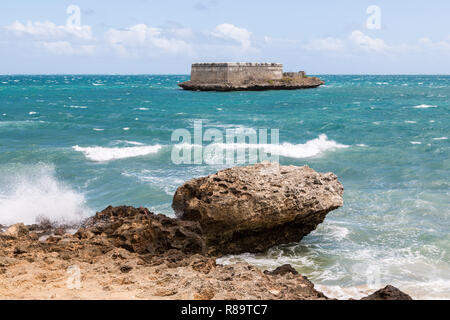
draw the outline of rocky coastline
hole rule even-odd
[[[247,252],[264,252],[272,246],[298,241],[317,227],[330,211],[342,206],[343,187],[333,173],[319,173],[308,167],[280,166],[276,164],[263,163],[252,166],[227,169],[209,176],[188,181],[176,191],[173,202],[177,218],[152,213],[147,208],[109,207],[86,220],[74,230],[71,226],[54,225],[48,222],[28,226],[17,224],[4,229],[0,234],[0,299],[180,299],[184,300],[237,299],[254,299],[329,300],[322,292],[316,290],[313,284],[288,264],[269,271],[263,271],[247,263],[223,265],[215,263],[218,256]],[[412,298],[390,285],[363,299],[387,300]]]

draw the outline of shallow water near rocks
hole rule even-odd
[[[387,284],[395,285],[415,298],[450,298],[450,222],[449,197],[450,159],[449,155],[450,76],[321,76],[327,85],[312,90],[220,93],[181,91],[176,83],[188,80],[187,76],[0,76],[0,224],[7,225],[17,222],[32,223],[42,218],[63,222],[76,222],[110,205],[145,206],[156,212],[172,216],[171,201],[176,188],[186,180],[216,172],[228,165],[176,165],[171,162],[171,132],[180,128],[193,132],[194,120],[201,119],[205,129],[263,128],[280,130],[280,146],[274,149],[283,165],[307,165],[321,172],[334,172],[345,186],[344,207],[329,214],[323,224],[300,243],[273,248],[267,254],[224,257],[218,262],[245,260],[265,269],[272,269],[284,263],[291,263],[329,296],[358,298]]]

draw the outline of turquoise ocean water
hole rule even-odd
[[[449,142],[450,100],[450,76],[321,76],[326,82],[325,86],[312,90],[220,93],[181,91],[176,83],[187,80],[189,76],[0,76],[0,224],[8,225],[17,222],[33,223],[42,216],[58,221],[76,221],[110,205],[146,206],[156,212],[174,216],[170,205],[175,189],[187,180],[215,172],[227,165],[176,165],[171,162],[171,134],[175,129],[184,128],[192,132],[194,120],[202,120],[205,129],[250,128],[279,129],[281,146],[277,149],[282,164],[308,165],[318,171],[336,173],[345,188],[344,207],[329,214],[323,224],[300,243],[274,248],[266,254],[233,256],[220,259],[222,263],[245,260],[264,268],[272,268],[289,262],[332,297],[358,297],[376,287],[392,284],[419,298],[450,298],[450,146]]]

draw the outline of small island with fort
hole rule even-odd
[[[196,63],[192,64],[191,75],[191,80],[179,84],[180,87],[186,90],[197,91],[250,91],[273,90],[288,90],[314,88],[324,84],[324,81],[316,77],[307,76],[304,71],[296,72],[283,72],[283,65],[278,63],[254,63],[226,62],[224,63]]]

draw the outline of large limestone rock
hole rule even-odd
[[[261,252],[275,245],[299,241],[317,227],[324,219],[327,213],[343,205],[343,188],[333,173],[320,174],[308,167],[281,166],[277,164],[263,163],[246,167],[236,167],[218,172],[209,176],[191,180],[180,187],[175,193],[172,206],[178,217],[184,220],[198,221],[201,225],[206,238],[209,254],[216,255],[247,252]]]

